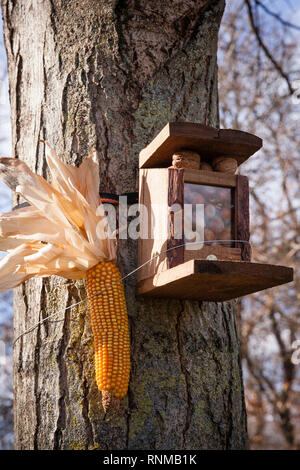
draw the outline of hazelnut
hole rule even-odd
[[[205,228],[204,231],[204,237],[206,241],[208,241],[215,240],[216,238],[215,233],[211,230],[207,228]]]
[[[218,191],[218,198],[224,203],[228,203],[226,204],[230,205],[231,199],[231,192],[229,188],[219,188]]]
[[[220,235],[220,240],[232,240],[231,231],[227,229],[228,230],[224,230]],[[228,241],[229,242],[222,242],[222,245],[225,246],[231,246],[232,242]]]
[[[204,204],[205,200],[204,196],[202,194],[198,193],[193,197],[193,203],[198,204]]]
[[[213,171],[213,170],[212,166],[208,163],[206,162],[202,162],[200,166],[200,169],[204,171]]]
[[[216,157],[213,161],[213,167],[215,171],[227,173],[231,174],[235,174],[236,171],[238,166],[237,160],[233,158],[223,157]]]
[[[207,200],[209,197],[211,201],[211,198],[215,197],[217,192],[217,188],[212,186],[205,186],[207,187],[203,188],[203,191]]]
[[[223,221],[222,219],[218,217],[213,217],[215,218],[210,219],[208,226],[214,233],[219,234],[224,231],[225,226]]]
[[[220,213],[220,215],[224,222],[229,221],[227,220],[231,220],[231,209],[229,208],[223,208]]]
[[[199,169],[200,167],[200,162],[201,158],[199,154],[195,152],[187,150],[183,150],[173,154],[172,161],[172,165],[173,167],[178,169],[182,168]]]
[[[206,206],[205,204],[205,210],[204,208],[205,216],[207,216],[209,218],[213,218],[216,214],[216,210],[215,206],[211,204],[207,204]]]

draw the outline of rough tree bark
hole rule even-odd
[[[39,138],[46,139],[67,162],[75,164],[92,148],[96,146],[101,164],[101,191],[118,193],[137,190],[137,154],[168,121],[181,119],[218,126],[217,64],[216,59],[218,30],[224,7],[224,0],[157,0],[147,1],[121,0],[1,0],[9,69],[14,154],[25,160],[32,169],[46,177],[47,170]],[[247,437],[239,342],[237,333],[234,302],[210,303],[136,299],[133,276],[126,284],[131,334],[132,367],[129,393],[118,412],[105,417],[94,379],[92,340],[89,313],[84,305],[66,311],[62,321],[45,323],[21,339],[16,345],[14,355],[15,423],[16,449],[227,449],[247,447]],[[85,297],[84,282],[70,282],[54,277],[29,281],[15,291],[15,334],[19,334],[38,320]],[[122,240],[118,263],[125,274],[137,266],[137,242]]]

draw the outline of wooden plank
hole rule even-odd
[[[167,258],[165,252],[167,248],[168,218],[168,169],[147,169],[140,170],[139,181],[139,203],[145,206],[148,211],[147,218],[148,232],[148,239],[138,238],[138,265],[140,266],[153,258],[153,260],[147,264],[137,272],[137,277],[138,281],[151,277],[157,272],[167,268]],[[158,258],[157,254],[162,252]],[[152,214],[150,209],[154,209]]]
[[[241,248],[234,248],[222,246],[214,246],[208,245],[210,246],[203,246],[203,248],[199,250],[189,250],[185,249],[184,256],[184,261],[194,260],[206,260],[207,256],[212,255],[216,256],[218,260],[229,261],[241,261]]]
[[[137,294],[153,297],[210,301],[224,301],[239,297],[268,288],[287,283],[293,281],[293,269],[288,267],[246,262],[216,261],[207,261],[191,260],[152,277],[138,284],[137,289]]]
[[[237,182],[235,192],[235,240],[244,240],[248,242],[250,239],[250,233],[249,210],[249,184],[247,176],[237,175]],[[250,243],[236,243],[236,247],[240,247],[242,260],[247,261],[251,261],[251,248]]]
[[[184,261],[184,245],[183,247],[184,239],[183,223],[184,193],[184,169],[178,169],[168,168],[168,202],[169,210],[174,205],[180,206],[180,211],[179,216],[181,219],[181,234],[180,238],[175,238],[175,217],[178,217],[178,212],[176,216],[173,211],[170,211],[170,223],[169,236],[167,242],[167,250],[168,268],[176,266]]]
[[[236,188],[236,183],[237,175],[230,175],[223,173],[208,171],[198,170],[184,169],[184,182],[189,183],[217,186],[225,187],[229,187]]]
[[[238,166],[242,163],[262,147],[262,140],[258,137],[249,133],[237,130],[218,129],[200,124],[196,123],[180,122],[174,122],[168,123],[149,145],[140,152],[139,161],[140,168],[162,167],[171,165],[172,154],[180,150],[193,150],[199,152],[208,162],[217,156],[225,156],[237,158]]]

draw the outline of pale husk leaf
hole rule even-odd
[[[79,168],[68,165],[61,161],[53,150],[45,142],[47,159],[51,176],[51,185],[39,175],[34,174],[25,163],[18,159],[0,158],[0,176],[8,186],[29,202],[30,206],[0,215],[0,250],[9,252],[7,256],[0,261],[0,292],[12,288],[34,276],[45,276],[53,274],[72,279],[79,279],[85,276],[86,271],[102,261],[113,261],[116,257],[116,242],[111,233],[105,216],[97,209],[101,203],[99,192],[99,169],[95,150],[85,158]]]

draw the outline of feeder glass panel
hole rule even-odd
[[[222,246],[233,247],[235,242],[225,241],[234,239],[234,209],[233,200],[234,194],[231,188],[201,185],[192,183],[184,183],[185,224],[192,227],[192,231],[197,234],[193,239],[186,239],[187,242],[196,241],[196,236],[198,241],[213,241],[206,246]],[[196,205],[202,205],[204,209],[196,211]]]

